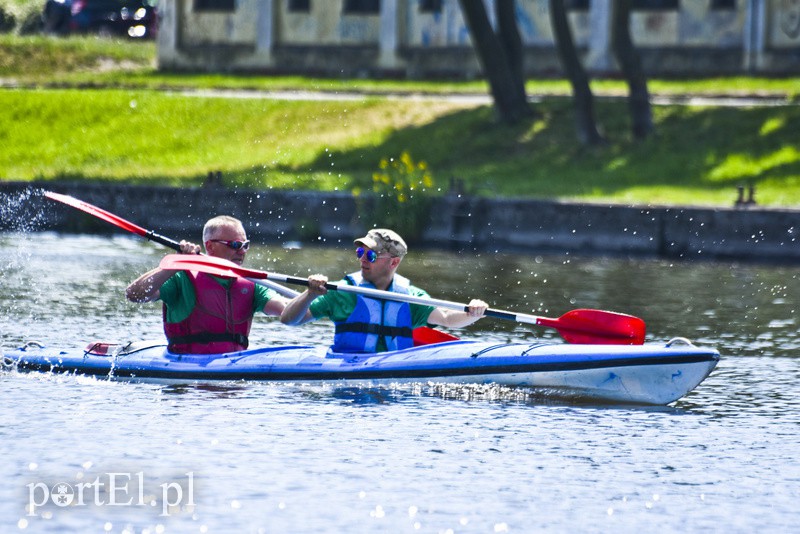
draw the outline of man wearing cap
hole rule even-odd
[[[428,324],[457,328],[472,324],[482,316],[488,307],[487,303],[476,299],[471,301],[466,312],[430,306],[369,298],[360,294],[338,291],[328,292],[325,286],[329,279],[322,275],[311,275],[308,280],[308,289],[287,304],[281,316],[283,324],[298,325],[327,316],[336,324],[332,351],[346,353],[398,350],[413,346],[413,329]],[[346,276],[341,283],[426,298],[430,297],[425,291],[410,284],[409,280],[395,273],[407,251],[406,242],[395,232],[388,229],[372,229],[363,237],[355,240],[357,257],[360,261],[361,269]]]

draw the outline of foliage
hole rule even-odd
[[[5,33],[12,32],[24,35],[38,32],[41,28],[41,13],[44,5],[44,1],[34,0],[0,0],[0,32]]]
[[[378,171],[372,174],[371,198],[364,198],[359,188],[354,188],[353,192],[359,199],[359,216],[370,227],[384,227],[393,229],[409,241],[417,240],[430,219],[430,208],[433,197],[437,194],[432,173],[425,161],[415,162],[409,152],[403,151],[399,158],[385,158],[380,161]]]

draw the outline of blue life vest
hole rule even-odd
[[[348,353],[365,352],[372,353],[377,352],[379,339],[384,338],[386,350],[398,350],[413,347],[413,331],[410,304],[386,300],[380,300],[357,295],[356,304],[352,312],[344,322],[335,322],[335,334],[332,352]],[[388,291],[409,295],[409,280],[396,274]],[[364,280],[359,271],[345,277],[345,281],[350,285],[375,289],[374,285]]]

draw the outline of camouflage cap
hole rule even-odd
[[[364,246],[373,250],[377,253],[388,252],[391,256],[402,257],[407,253],[407,245],[400,235],[393,231],[388,229],[371,229],[365,237],[354,240],[354,244]]]

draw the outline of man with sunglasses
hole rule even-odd
[[[270,289],[243,278],[223,278],[207,274],[156,268],[146,273],[130,284],[126,290],[128,300],[141,303],[162,300],[164,328],[171,352],[185,354],[209,354],[246,350],[253,317],[259,310],[268,315],[280,316],[287,300]],[[229,216],[218,216],[209,220],[203,228],[203,241],[207,255],[228,260],[241,265],[244,261],[249,245],[243,225],[239,220]],[[201,246],[181,240],[181,252],[185,254],[197,254],[201,252]]]
[[[328,317],[336,324],[332,351],[341,353],[378,352],[403,349],[413,346],[413,329],[428,324],[457,328],[466,326],[473,323],[483,316],[489,305],[478,299],[470,301],[467,312],[430,306],[375,299],[343,291],[327,291],[325,284],[329,281],[324,275],[313,275],[308,278],[308,289],[289,302],[281,315],[281,322],[291,325],[299,325],[323,317]],[[341,283],[428,298],[425,291],[410,284],[409,280],[395,273],[407,251],[406,242],[395,232],[388,229],[372,229],[364,237],[355,240],[356,256],[360,263],[360,270],[346,276]]]

